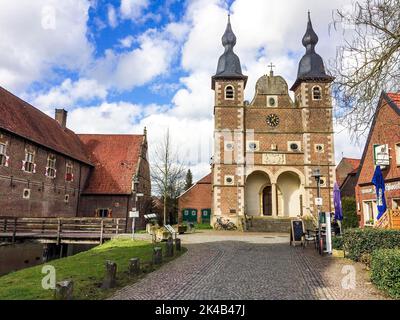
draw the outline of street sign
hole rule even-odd
[[[142,193],[136,193],[136,196],[138,197],[142,197],[145,195]]]
[[[130,211],[129,213],[129,217],[132,218],[138,218],[139,216],[139,212],[137,211]]]
[[[321,198],[315,198],[315,205],[320,206],[324,205],[323,204],[323,199]]]

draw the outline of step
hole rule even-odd
[[[290,232],[291,225],[290,224],[292,218],[283,218],[261,217],[253,217],[252,222],[249,223],[249,227],[247,231],[252,232],[270,232],[285,233]]]

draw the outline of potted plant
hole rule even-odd
[[[187,232],[187,225],[183,224],[179,224],[177,227],[177,232],[180,234],[185,234],[183,233]]]

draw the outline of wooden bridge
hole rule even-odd
[[[0,216],[0,239],[13,242],[27,240],[33,240],[42,243],[67,244],[98,244],[110,239],[125,231],[126,219],[120,218],[32,218],[10,217],[4,217]]]

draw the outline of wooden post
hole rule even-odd
[[[117,264],[114,262],[110,261],[106,261],[106,272],[105,277],[102,284],[101,288],[103,289],[107,289],[114,288],[116,285],[116,280]]]
[[[45,219],[43,219],[42,222],[42,233],[41,231],[42,235],[44,233],[45,225]]]
[[[176,251],[181,251],[181,239],[177,238],[175,240],[175,245]]]
[[[154,247],[153,252],[153,263],[154,265],[158,265],[162,263],[162,248],[160,247]]]
[[[117,220],[116,218],[116,233],[118,236],[119,232],[119,219],[120,221],[119,217]]]
[[[57,283],[56,285],[55,292],[55,299],[58,300],[72,300],[73,294],[73,281],[71,280],[65,280],[67,281],[62,281]]]
[[[134,276],[138,275],[140,272],[140,259],[138,258],[131,258],[129,262],[129,275]]]
[[[173,257],[174,255],[174,248],[173,241],[172,237],[169,237],[166,244],[166,256],[169,257]]]
[[[16,242],[16,238],[17,226],[17,219],[19,218],[15,217],[14,220],[13,232],[12,241],[14,243]]]
[[[104,221],[102,218],[101,222],[100,235],[100,244],[104,243],[103,242],[103,238],[104,226]]]
[[[57,237],[57,245],[61,244],[60,243],[61,237],[61,229],[62,227],[61,220],[62,219],[58,218],[58,222]]]

